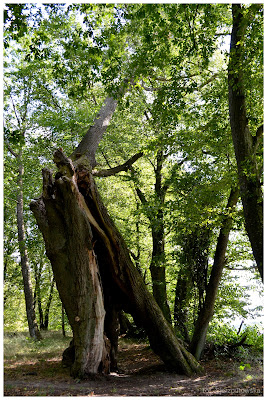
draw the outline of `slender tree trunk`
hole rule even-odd
[[[156,205],[155,203],[156,210],[155,214],[152,218],[151,222],[153,246],[152,254],[152,258],[150,266],[150,270],[152,279],[153,290],[153,294],[167,321],[171,322],[171,317],[170,310],[167,299],[166,274],[165,266],[166,262],[165,257],[165,243],[164,221],[163,210],[165,199],[166,190],[163,188],[162,181],[162,171],[164,158],[162,150],[158,150],[157,155],[155,174],[155,189]]]
[[[232,216],[231,214],[235,207],[239,196],[239,189],[233,189],[230,194],[227,206],[227,215],[223,221],[222,224],[217,242],[213,265],[208,285],[207,287],[205,301],[200,311],[195,325],[192,339],[190,345],[190,350],[197,360],[199,360],[205,345],[208,327],[213,315],[215,302],[220,281],[225,263],[225,258],[230,232],[232,225]]]
[[[61,319],[62,333],[63,337],[66,337],[65,326],[65,312],[63,304],[62,303],[62,308]]]
[[[17,222],[18,236],[19,248],[21,263],[21,268],[22,272],[24,289],[26,308],[27,318],[29,329],[30,336],[36,340],[40,340],[41,336],[38,327],[35,314],[33,297],[28,256],[25,241],[26,238],[25,233],[25,229],[23,211],[23,178],[24,170],[21,158],[22,155],[21,150],[17,158],[18,164],[18,182],[17,205]]]
[[[186,343],[190,343],[190,338],[188,330],[188,320],[187,322],[189,305],[190,295],[193,285],[192,277],[188,276],[190,274],[179,274],[177,280],[175,292],[174,313],[173,318],[174,316],[174,326],[178,329]]]
[[[41,260],[39,268],[37,264],[36,263],[34,267],[35,281],[34,299],[34,303],[35,305],[37,302],[38,307],[39,317],[40,325],[39,323],[40,329],[44,329],[44,318],[43,314],[41,297],[40,288],[40,281],[42,265],[42,260]]]
[[[159,307],[147,289],[140,274],[134,266],[131,260],[124,241],[109,216],[98,193],[94,180],[90,171],[77,161],[75,171],[71,162],[59,150],[54,157],[60,171],[55,180],[47,169],[43,173],[44,178],[43,193],[42,197],[31,203],[31,208],[36,218],[45,240],[47,253],[52,265],[58,289],[72,328],[75,351],[75,360],[71,371],[74,376],[84,376],[86,372],[97,372],[101,362],[105,364],[104,349],[104,320],[105,312],[101,288],[102,281],[105,298],[107,289],[114,305],[131,313],[138,324],[144,327],[148,335],[152,349],[159,355],[170,369],[189,375],[202,369],[194,358],[185,348],[182,342],[177,339],[171,326],[165,319]]]
[[[44,320],[44,324],[43,329],[47,330],[48,329],[49,321],[49,315],[51,303],[52,303],[53,295],[55,280],[54,275],[50,284],[50,289],[48,298],[45,311]]]
[[[146,215],[150,221],[151,230],[153,247],[152,248],[152,254],[150,266],[150,270],[152,282],[153,295],[168,322],[171,322],[171,314],[167,299],[166,277],[165,262],[165,255],[164,242],[165,238],[163,209],[167,187],[165,189],[162,184],[162,170],[164,158],[162,149],[157,152],[156,165],[154,169],[155,173],[155,182],[154,191],[155,197],[153,207],[148,207],[148,202],[144,195],[139,188],[136,188],[136,192],[142,204],[149,209]],[[135,173],[133,167],[131,172]]]
[[[198,304],[195,308],[197,314],[203,306],[204,296],[207,286],[208,257],[210,245],[210,229],[204,226],[198,226],[183,236],[183,242],[181,242],[183,249],[181,260],[182,267],[178,274],[175,294],[174,315],[175,326],[179,329],[187,343],[190,343],[190,339],[188,331],[188,326],[187,319],[190,299],[192,299],[192,292],[198,294]]]
[[[171,318],[170,309],[167,300],[166,274],[165,263],[164,237],[163,214],[162,210],[159,210],[155,219],[151,222],[152,228],[152,238],[153,244],[152,257],[150,265],[150,269],[152,281],[153,295],[162,311],[167,321],[171,322]]]
[[[260,275],[263,281],[263,202],[261,186],[256,159],[256,148],[253,142],[253,138],[249,130],[248,123],[245,100],[245,92],[243,78],[243,69],[245,69],[245,62],[243,52],[243,47],[244,37],[248,21],[243,15],[243,10],[241,4],[232,4],[233,24],[231,39],[230,54],[230,58],[228,70],[229,94],[229,108],[232,136],[237,164],[241,198],[243,206],[246,228]]]

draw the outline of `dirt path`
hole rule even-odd
[[[122,369],[121,373],[113,373],[107,377],[101,377],[95,380],[81,381],[72,379],[69,375],[69,371],[61,367],[61,362],[60,358],[41,359],[33,362],[16,362],[12,361],[6,362],[5,369],[4,396],[11,396],[142,396],[263,396],[262,370],[261,366],[253,366],[248,370],[241,371],[236,362],[221,359],[202,362],[206,372],[200,376],[187,377],[166,371],[164,366],[158,357],[144,344],[120,345],[119,364]]]

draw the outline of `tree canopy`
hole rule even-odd
[[[245,318],[247,314],[248,292],[234,276],[241,270],[250,271],[252,285],[260,285],[259,278],[263,276],[260,242],[262,224],[263,115],[263,6],[259,4],[242,5],[214,4],[83,4],[6,4],[4,18],[4,146],[5,234],[4,238],[5,322],[7,327],[14,327],[15,314],[12,302],[13,293],[22,293],[23,285],[18,271],[20,239],[16,229],[16,207],[18,192],[22,195],[25,230],[24,244],[28,254],[30,275],[33,282],[33,298],[40,326],[44,310],[52,304],[51,324],[58,327],[61,322],[61,302],[54,288],[53,275],[42,238],[29,207],[31,201],[42,192],[42,168],[50,168],[54,173],[53,153],[58,149],[74,161],[85,154],[84,167],[90,169],[105,205],[128,247],[130,256],[144,283],[156,300],[166,320],[174,325],[178,336],[188,342],[203,328],[201,322],[225,318]],[[199,352],[190,343],[194,356]],[[15,302],[24,302],[20,294]],[[244,137],[244,151],[239,149]]]

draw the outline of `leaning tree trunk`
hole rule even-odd
[[[213,264],[209,281],[206,291],[205,301],[200,311],[195,325],[192,339],[190,345],[190,352],[199,360],[203,351],[206,341],[206,337],[210,321],[211,321],[214,312],[214,308],[220,281],[225,263],[225,258],[230,232],[232,225],[232,213],[238,200],[239,194],[239,189],[236,188],[231,190],[226,210],[227,214],[223,220],[218,239]]]
[[[98,193],[91,171],[76,159],[75,168],[70,160],[62,152],[56,151],[54,158],[59,170],[54,179],[50,171],[44,170],[43,194],[39,199],[32,202],[31,207],[45,240],[47,254],[51,262],[60,296],[69,319],[73,332],[75,360],[71,370],[74,376],[83,376],[89,373],[96,373],[106,361],[107,357],[104,336],[104,322],[105,312],[101,282],[103,286],[104,297],[109,298],[117,309],[122,309],[132,314],[137,323],[144,327],[148,335],[152,349],[161,357],[167,367],[177,372],[189,375],[201,369],[200,365],[177,338],[171,326],[165,319],[159,307],[152,296],[148,291],[141,276],[131,261],[128,250],[122,238],[108,214]]]

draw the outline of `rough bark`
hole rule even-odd
[[[215,302],[220,281],[225,263],[225,258],[230,232],[232,225],[232,216],[231,214],[235,207],[239,196],[239,189],[232,189],[228,201],[226,209],[227,214],[223,220],[218,239],[212,268],[207,289],[204,303],[200,311],[195,325],[192,339],[190,345],[190,350],[197,360],[199,360],[205,345],[208,327],[213,315]]]
[[[40,340],[41,338],[36,319],[35,313],[33,296],[31,280],[30,275],[30,270],[27,250],[25,242],[26,238],[25,231],[24,217],[23,208],[23,180],[24,170],[21,158],[22,155],[21,150],[17,157],[18,165],[18,181],[17,204],[17,220],[18,238],[20,257],[21,269],[22,273],[24,290],[26,309],[27,318],[30,336],[36,340]]]
[[[90,224],[91,214],[86,205],[83,196],[80,194],[74,174],[74,169],[71,160],[64,164],[62,160],[62,154],[59,150],[54,156],[60,172],[55,181],[50,170],[43,170],[43,196],[31,203],[31,208],[34,214],[45,241],[47,255],[51,262],[59,293],[73,331],[73,339],[75,347],[75,359],[70,372],[74,376],[84,377],[85,375],[96,374],[101,366],[103,355],[106,360],[109,356],[105,356],[106,348],[104,338],[104,322],[105,312],[97,261],[93,247],[92,232]]]
[[[256,150],[257,144],[253,144],[253,138],[250,132],[248,124],[248,118],[246,110],[246,104],[244,83],[243,76],[243,69],[245,69],[245,61],[243,57],[243,47],[244,37],[248,21],[243,15],[242,5],[233,3],[232,7],[233,21],[233,25],[231,37],[230,56],[228,71],[229,101],[229,110],[232,136],[237,164],[241,198],[243,206],[246,228],[260,275],[263,281],[263,202],[261,186],[256,158]]]
[[[87,363],[98,365],[89,354],[88,346],[93,346],[100,359],[100,355],[103,350],[104,335],[103,328],[104,308],[97,265],[98,262],[106,305],[111,300],[112,307],[116,310],[122,309],[131,313],[138,324],[144,327],[148,335],[152,349],[159,355],[169,368],[177,372],[189,375],[202,369],[193,356],[186,350],[182,342],[177,339],[171,326],[165,319],[159,307],[145,285],[142,278],[132,262],[125,243],[108,214],[99,195],[90,169],[86,169],[84,163],[80,164],[78,159],[75,163],[76,167],[75,172],[71,161],[57,152],[55,159],[60,171],[55,181],[49,171],[44,171],[44,185],[42,197],[32,203],[31,208],[34,213],[45,240],[47,253],[52,265],[59,292],[74,333],[75,360],[72,369],[74,375],[84,375],[84,370],[88,371]],[[99,340],[95,346],[89,334],[91,331]],[[92,313],[92,308],[98,301],[98,306]],[[96,325],[101,320],[97,336]],[[108,337],[113,335],[107,332]]]
[[[78,168],[78,185],[85,198],[87,204],[92,213],[97,224],[93,224],[94,239],[96,239],[95,250],[98,255],[101,275],[105,294],[105,281],[115,284],[112,294],[116,301],[126,312],[130,312],[138,324],[144,327],[148,335],[152,349],[161,357],[168,367],[180,372],[190,375],[194,371],[198,371],[200,367],[186,350],[182,344],[176,337],[172,328],[165,319],[159,307],[152,296],[148,291],[141,276],[135,267],[132,262],[127,248],[123,239],[110,218],[98,192],[92,176],[89,170],[85,171]],[[103,269],[103,265],[108,265],[110,270]]]

